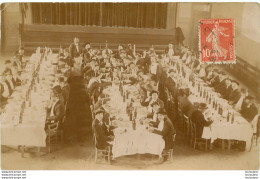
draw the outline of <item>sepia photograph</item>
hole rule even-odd
[[[2,2],[1,7],[1,43],[0,72],[1,166],[1,170],[259,170],[260,92],[260,4],[256,2],[19,2]]]

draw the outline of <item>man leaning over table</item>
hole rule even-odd
[[[149,128],[150,133],[151,132],[162,136],[165,142],[165,147],[163,152],[167,151],[168,150],[173,148],[174,143],[173,139],[174,135],[176,132],[174,127],[172,123],[168,117],[166,112],[163,108],[159,108],[157,112],[157,118],[159,122],[159,125],[157,122],[154,127],[156,128]],[[160,162],[163,162],[167,160],[168,156],[169,155],[165,155]]]
[[[206,112],[208,108],[206,103],[200,103],[198,109],[193,112],[191,116],[191,120],[196,124],[196,133],[197,131],[196,136],[197,138],[201,138],[203,131],[204,127],[207,126],[211,125],[213,121],[208,119],[205,113],[206,113]]]
[[[96,148],[101,149],[101,150],[106,148],[107,147],[111,145],[110,142],[113,140],[114,136],[113,137],[112,132],[110,132],[108,127],[106,126],[103,117],[104,119],[104,110],[102,109],[97,109],[99,110],[95,111],[95,118],[92,123],[92,129],[94,133],[96,141]]]

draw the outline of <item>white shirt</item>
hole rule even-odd
[[[12,90],[14,89],[14,85],[12,81],[13,80],[6,80],[8,81],[10,85]]]
[[[6,83],[4,82],[2,83],[4,91],[3,92],[2,96],[6,98],[10,96],[9,88],[8,87]]]
[[[173,49],[169,49],[168,54],[169,56],[173,56],[174,54],[174,53]]]
[[[158,126],[158,130],[161,131],[163,130],[164,124],[164,120],[160,121],[160,122]]]
[[[54,115],[54,108],[58,101],[57,99],[57,101],[53,103],[51,108],[50,117],[53,117]]]
[[[151,66],[151,74],[156,74],[157,70],[158,63],[152,63]]]
[[[77,51],[78,53],[79,51],[79,45],[77,44],[75,44]]]

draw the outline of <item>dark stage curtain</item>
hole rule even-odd
[[[34,24],[42,24],[65,25],[82,25],[110,27],[123,27],[146,28],[166,28],[167,12],[167,3],[32,3],[32,7],[33,21]]]

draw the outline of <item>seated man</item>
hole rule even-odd
[[[173,137],[176,132],[172,123],[168,117],[167,116],[166,112],[163,108],[159,108],[157,112],[157,116],[159,123],[156,130],[156,128],[153,129],[152,127],[150,130],[151,132],[160,135],[162,135],[164,140],[165,140],[165,149],[163,150],[168,150],[173,148],[174,143],[173,142]],[[163,159],[163,161],[166,161],[168,157],[169,156],[165,156]]]
[[[188,88],[186,89],[180,90],[178,98],[179,105],[178,105],[181,110],[183,113],[184,114],[189,117],[190,117],[193,110],[193,106],[191,102],[188,97],[189,97],[190,93],[189,89]]]
[[[251,122],[258,113],[257,107],[255,105],[254,101],[254,97],[250,96],[247,96],[242,104],[241,109],[241,115],[249,122]]]
[[[113,139],[113,135],[112,137],[111,133],[105,124],[103,120],[103,115],[104,111],[99,109],[95,113],[95,118],[93,122],[92,123],[92,129],[94,132],[94,133],[96,140],[96,148],[100,149],[104,149],[111,144],[108,143],[111,142]]]
[[[58,94],[54,94],[51,99],[50,105],[47,108],[47,114],[46,125],[45,129],[46,129],[48,125],[54,122],[61,122],[64,116],[64,111],[65,109],[63,103],[61,102]]]
[[[232,86],[231,79],[230,78],[226,78],[225,82],[225,86],[223,88],[220,92],[223,98],[227,100],[228,100],[230,95],[231,95],[232,91]]]
[[[59,79],[59,83],[61,87],[61,93],[64,99],[65,103],[68,101],[70,92],[70,88],[69,84],[65,81],[64,77],[60,77]]]
[[[234,105],[232,104],[236,104],[239,100],[241,96],[241,94],[238,89],[239,83],[237,81],[233,80],[232,80],[231,84],[232,86],[232,90],[228,99],[229,100],[229,104]]]
[[[196,136],[197,138],[201,138],[203,132],[204,126],[208,126],[212,124],[213,121],[207,119],[206,115],[205,114],[205,113],[208,108],[207,109],[207,104],[205,103],[200,103],[199,105],[199,109],[194,111],[191,116],[191,120],[196,124],[196,133],[197,131]]]
[[[147,118],[151,118],[153,120],[151,121],[154,125],[157,121],[157,112],[160,107],[159,103],[157,102],[155,102],[151,104],[152,108],[152,112],[147,114]]]
[[[155,103],[153,102],[158,102],[160,106],[160,108],[164,108],[164,104],[163,101],[158,98],[158,91],[153,90],[150,94],[150,96],[141,104],[144,106],[148,106],[148,111],[151,112],[152,112],[152,108],[151,104]]]

